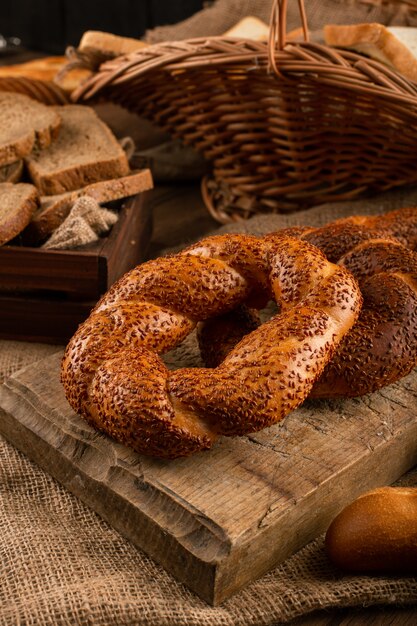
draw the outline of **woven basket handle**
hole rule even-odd
[[[275,49],[282,50],[287,43],[286,37],[287,35],[286,29],[287,21],[287,8],[288,0],[273,0],[270,21],[269,45],[268,48],[270,65],[277,74],[279,74],[279,70],[276,64],[275,55]],[[307,42],[309,39],[307,21],[304,4],[304,0],[297,0],[298,4],[303,31],[304,40]]]

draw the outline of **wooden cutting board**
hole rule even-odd
[[[164,461],[143,457],[97,433],[70,409],[59,382],[60,352],[15,374],[0,389],[0,431],[10,441],[97,512],[121,533],[146,552],[209,603],[218,604],[249,582],[263,574],[326,529],[331,519],[344,505],[369,488],[391,483],[417,462],[417,371],[398,383],[362,399],[308,402],[278,425],[246,437],[221,439],[212,450],[187,459]]]

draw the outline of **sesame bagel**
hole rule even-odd
[[[141,453],[168,458],[187,455],[210,447],[219,435],[238,435],[255,431],[278,422],[306,398],[342,340],[357,320],[362,300],[358,284],[349,270],[332,263],[315,247],[294,237],[264,238],[241,235],[226,235],[208,238],[173,256],[152,260],[137,267],[120,279],[103,297],[69,342],[62,363],[61,378],[67,398],[73,409],[98,429]],[[243,302],[258,306],[272,298],[279,304],[280,313],[245,337],[216,368],[182,369],[168,372],[159,355],[180,343],[200,321],[231,311]]]
[[[359,396],[372,392],[396,381],[410,372],[417,365],[417,253],[417,208],[412,207],[391,212],[381,216],[355,216],[338,220],[320,228],[293,228],[267,235],[266,239],[273,241],[290,235],[312,244],[323,252],[328,260],[348,268],[358,281],[364,300],[360,315],[355,325],[341,343],[336,353],[312,389],[310,397],[336,397]],[[231,312],[227,320],[212,318],[199,331],[200,348],[203,355],[210,351],[209,364],[213,367],[219,364],[219,356],[233,348],[230,330],[233,326],[233,336],[238,340],[253,329],[253,317],[249,326],[241,314]]]

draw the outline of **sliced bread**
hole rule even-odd
[[[56,107],[63,122],[58,137],[47,149],[34,152],[27,157],[26,161],[30,177],[42,195],[54,195],[81,188],[89,184],[103,180],[129,175],[129,165],[125,153],[112,133],[105,123],[101,121],[92,108],[86,106],[72,105]]]
[[[134,195],[152,188],[153,184],[151,173],[149,169],[145,169],[133,173],[129,176],[98,182],[77,190],[53,196],[46,196],[42,198],[40,207],[35,213],[24,234],[24,241],[33,245],[45,240],[64,220],[69,213],[72,206],[77,199],[83,196],[88,196],[93,198],[100,204]]]
[[[327,25],[324,29],[325,42],[329,45],[351,49],[384,63],[402,73],[406,78],[417,82],[417,28],[405,27],[386,27],[378,22],[352,25]]]
[[[11,92],[0,92],[0,166],[14,163],[29,154],[33,148],[43,149],[49,146],[51,142],[58,134],[61,122],[61,118],[55,108],[47,106],[25,95]]]
[[[0,183],[0,246],[15,238],[27,225],[30,221],[39,203],[39,195],[34,185],[23,183],[14,184],[10,183]]]

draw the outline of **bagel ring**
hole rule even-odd
[[[141,453],[168,458],[187,455],[210,447],[218,435],[239,435],[256,431],[279,421],[306,398],[342,339],[357,320],[362,300],[359,288],[350,271],[328,261],[320,251],[310,244],[292,237],[284,237],[276,241],[245,235],[226,235],[208,238],[178,254],[149,261],[133,269],[110,288],[69,342],[63,358],[61,376],[67,398],[73,409],[98,429]],[[159,355],[180,343],[200,321],[233,309],[243,301],[258,305],[272,298],[279,302],[280,313],[250,334],[236,346],[221,365],[215,369],[199,368],[168,371]]]

